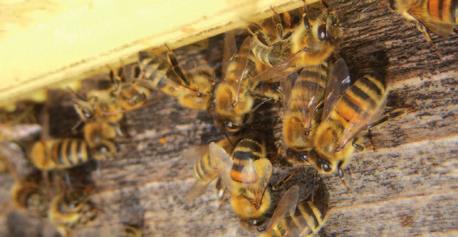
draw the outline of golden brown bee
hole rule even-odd
[[[281,29],[284,28],[287,30],[277,30],[277,32],[286,32],[281,36],[277,36],[278,41],[270,42],[266,42],[268,33],[263,33],[263,27],[259,26],[256,31],[250,30],[255,37],[254,43],[255,45],[252,49],[253,53],[258,60],[271,67],[258,75],[252,80],[259,81],[279,81],[286,78],[287,75],[305,66],[322,64],[334,51],[339,37],[341,33],[340,29],[337,25],[336,17],[328,11],[326,7],[320,7],[311,12],[306,8],[298,12],[284,13],[276,17],[278,21],[272,24]],[[299,19],[296,14],[300,14]]]
[[[84,194],[76,192],[72,192],[68,194],[59,194],[52,198],[49,206],[48,215],[50,222],[54,224],[57,228],[59,232],[62,236],[69,236],[71,229],[81,226],[91,221],[96,218],[97,212],[93,204],[89,201],[87,196]]]
[[[114,143],[105,140],[92,149],[87,142],[81,139],[69,139],[51,139],[40,141],[34,143],[29,154],[29,157],[35,167],[41,170],[65,169],[77,166],[87,162],[92,159],[101,160],[112,157],[116,151],[116,147]]]
[[[319,120],[319,107],[322,103],[327,83],[328,73],[328,67],[326,62],[320,65],[305,67],[298,72],[295,78],[282,81],[282,89],[285,95],[283,99],[284,105],[284,111],[282,117],[282,134],[283,144],[293,153],[299,155],[299,160],[304,160],[306,156],[304,152],[312,149],[312,136],[314,129],[318,126]],[[292,158],[289,154],[287,158]]]
[[[266,151],[264,145],[252,139],[244,138],[238,142],[233,151],[231,156],[221,147],[214,143],[211,143],[209,148],[211,160],[215,160],[219,168],[220,176],[225,188],[231,193],[231,205],[234,212],[242,219],[257,219],[264,216],[271,206],[271,197],[270,192],[267,186],[269,182],[272,172],[272,166],[270,162],[266,157]]]
[[[118,127],[103,121],[92,121],[85,124],[83,129],[84,139],[88,145],[92,148],[96,148],[101,145],[105,144],[107,146],[112,148],[108,149],[115,151],[117,147],[111,147],[114,145],[113,143],[116,137],[119,132],[117,131]]]
[[[432,41],[427,29],[443,37],[447,37],[456,31],[456,27],[458,23],[458,3],[454,0],[389,0],[390,8],[403,16],[407,20],[415,23],[419,31],[423,33],[428,41]]]
[[[279,201],[271,219],[269,221],[267,225],[267,229],[260,234],[260,237],[273,237],[296,236],[302,236],[307,237],[315,236],[319,232],[326,222],[328,209],[327,204],[323,198],[315,197],[315,193],[311,195],[311,198],[307,198],[299,202],[299,190],[298,186],[293,186],[285,192]]]
[[[207,147],[206,151],[198,153],[204,153],[200,157],[200,159],[196,160],[193,168],[193,173],[196,180],[193,186],[187,194],[186,199],[189,202],[198,196],[205,192],[209,184],[215,180],[220,176],[218,162],[214,162],[218,160],[211,156]],[[215,143],[230,153],[231,151],[232,145],[228,138],[225,138]]]
[[[214,104],[213,113],[216,120],[219,123],[229,132],[234,133],[239,131],[245,123],[250,112],[254,111],[255,103],[257,98],[266,98],[267,100],[278,101],[280,96],[277,90],[269,86],[250,79],[257,71],[262,70],[263,66],[251,59],[250,45],[251,37],[247,37],[242,44],[236,53],[235,38],[232,31],[225,35],[225,59],[223,60],[225,65],[224,69],[224,78],[222,82],[217,85],[214,94]]]
[[[89,91],[87,97],[77,96],[74,100],[74,106],[75,110],[78,114],[81,120],[85,122],[95,119],[100,119],[110,123],[115,124],[119,122],[123,117],[123,110],[117,100],[117,95],[116,90],[112,88],[100,90],[93,90]]]
[[[179,65],[177,60],[173,54],[169,52],[169,53],[157,56],[152,56],[144,54],[140,55],[139,63],[138,63],[142,73],[140,77],[142,80],[148,82],[150,88],[156,89],[170,96],[175,97],[182,106],[193,109],[202,110],[206,110],[208,107],[215,78],[214,71],[208,64],[205,59],[199,57],[195,58],[198,66],[190,70],[184,71]]]
[[[17,180],[13,186],[11,190],[11,194],[14,205],[18,208],[40,216],[46,216],[48,208],[48,200],[46,195],[43,190],[38,184],[34,182],[22,181]]]
[[[352,85],[348,87],[350,80],[348,74],[342,72],[348,72],[348,69],[342,68],[346,66],[343,60],[337,62],[331,72],[327,88],[321,122],[313,134],[313,148],[309,161],[320,173],[325,174],[337,173],[341,178],[343,175],[343,170],[349,162],[355,149],[354,144],[358,134],[377,119],[383,110],[388,93],[388,88],[384,78],[367,75],[359,79]]]

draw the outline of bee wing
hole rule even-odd
[[[294,185],[285,192],[279,201],[272,216],[272,217],[267,224],[267,230],[271,230],[285,215],[290,215],[290,216],[294,215],[299,197],[299,187],[296,185]]]
[[[415,18],[419,21],[429,30],[443,37],[447,37],[454,33],[454,26],[451,24],[442,22],[432,21],[431,21],[429,16],[428,16],[426,11],[420,7],[411,7],[408,12]]]
[[[345,90],[350,86],[351,80],[348,68],[344,60],[340,57],[331,67],[324,95],[324,106],[322,114],[322,119],[327,117],[334,106],[335,102],[339,99]]]
[[[294,59],[294,56],[282,63],[269,68],[259,73],[254,77],[252,79],[253,81],[260,82],[276,82],[285,80],[288,76],[289,74],[293,73],[296,69],[292,63]]]
[[[220,146],[213,142],[211,142],[209,146],[209,152],[210,160],[216,164],[217,169],[224,186],[229,190],[230,190],[231,184],[232,184],[230,174],[233,162],[229,154]]]
[[[8,125],[0,124],[0,141],[15,141],[32,137],[39,134],[41,132],[42,128],[39,124],[24,124]]]
[[[185,199],[185,200],[187,203],[191,203],[194,199],[200,196],[206,191],[209,184],[208,182],[195,181],[193,185],[186,194]]]
[[[270,180],[272,173],[272,165],[270,161],[267,159],[263,158],[254,162],[254,167],[255,165],[257,179],[255,191],[255,203],[260,204],[263,198],[263,196]]]

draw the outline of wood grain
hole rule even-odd
[[[407,113],[392,119],[372,129],[374,148],[366,141],[366,150],[356,154],[350,166],[351,176],[351,191],[347,190],[336,177],[322,177],[330,195],[329,204],[331,208],[329,220],[321,234],[325,236],[456,236],[458,232],[458,164],[458,35],[447,39],[433,38],[435,46],[431,46],[414,27],[386,9],[379,1],[328,1],[339,16],[345,33],[340,52],[348,63],[354,76],[362,75],[378,67],[382,68],[379,56],[382,52],[387,58],[385,69],[392,88],[388,103],[389,108],[405,107],[409,109]],[[172,98],[158,95],[147,107],[128,113],[124,125],[129,135],[119,138],[121,150],[115,161],[100,162],[98,169],[91,174],[98,190],[91,199],[104,210],[95,222],[77,232],[76,236],[97,236],[107,232],[122,223],[132,223],[143,225],[146,236],[246,236],[227,203],[220,208],[215,193],[209,190],[206,194],[192,203],[185,203],[183,196],[192,183],[192,161],[181,156],[189,148],[196,145],[205,144],[215,136],[222,135],[214,128],[209,114],[181,108]],[[289,167],[279,167],[277,171],[284,174]],[[0,233],[5,232],[0,226]]]

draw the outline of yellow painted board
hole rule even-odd
[[[0,0],[0,103],[12,98],[17,99],[25,95],[30,96],[39,89],[89,76],[95,70],[121,62],[128,63],[138,51],[162,46],[166,43],[173,48],[191,43],[242,26],[247,22],[267,17],[272,14],[271,6],[281,12],[302,6],[305,1],[291,0],[158,0],[137,0],[133,1],[119,0]],[[318,0],[310,0],[306,3],[316,2]]]

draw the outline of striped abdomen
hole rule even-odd
[[[37,141],[33,146],[31,155],[31,159],[34,165],[38,168],[43,170],[62,169],[70,168],[84,163],[92,158],[90,149],[88,145],[84,140],[80,139],[54,139],[56,140]]]
[[[458,22],[458,0],[424,0],[424,3],[426,6],[427,11],[433,22],[440,22],[452,24],[457,24]]]
[[[318,66],[313,66],[304,68],[293,83],[287,103],[287,110],[283,118],[283,128],[282,132],[284,142],[287,147],[299,150],[310,148],[310,142],[309,135],[313,133],[311,131],[315,126],[317,117],[317,106],[322,101],[326,85],[327,73],[327,64],[323,64]]]
[[[272,229],[269,233],[264,233],[262,236],[282,237],[289,233],[289,236],[299,236],[303,237],[308,236],[312,236],[320,231],[325,221],[326,212],[323,212],[311,201],[306,200],[299,203],[297,207],[293,216],[287,216],[283,218]],[[291,233],[295,233],[298,235],[291,235]]]
[[[308,107],[315,107],[323,99],[324,91],[326,86],[327,74],[327,64],[325,63],[318,66],[313,66],[305,67],[300,73],[296,79],[293,85],[289,99],[288,104],[288,110],[293,111],[302,111]]]
[[[345,90],[341,98],[338,99],[328,115],[320,124],[316,130],[316,134],[314,140],[314,145],[319,154],[331,159],[344,159],[344,157],[338,158],[336,154],[345,150],[351,151],[351,149],[345,149],[352,146],[350,139],[354,138],[358,132],[369,124],[379,112],[386,98],[388,92],[385,80],[366,75],[358,80],[351,86]]]
[[[257,176],[255,168],[253,162],[261,158],[265,158],[265,149],[263,145],[256,141],[248,138],[245,138],[240,141],[234,149],[232,156],[233,160],[233,164],[231,172],[231,177],[234,182],[246,184],[253,183],[257,182]],[[242,175],[242,170],[244,172]]]

